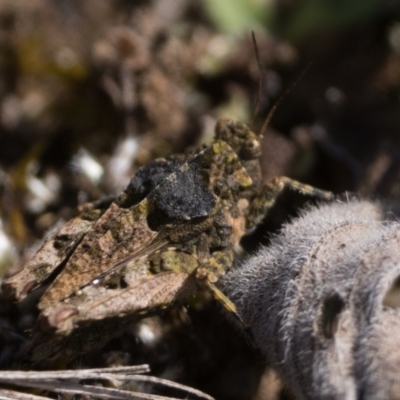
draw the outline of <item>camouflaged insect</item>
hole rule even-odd
[[[175,302],[187,299],[195,290],[196,284],[200,283],[209,288],[217,299],[231,312],[236,313],[235,305],[213,285],[232,264],[235,251],[243,235],[263,219],[279,193],[286,187],[329,200],[333,195],[283,177],[277,178],[267,184],[262,185],[259,160],[261,153],[261,138],[244,124],[224,118],[217,123],[214,142],[195,153],[156,160],[139,169],[125,190],[111,204],[103,203],[88,205],[78,217],[70,221],[52,235],[22,271],[4,282],[2,289],[19,301],[38,286],[51,282],[38,304],[41,314],[39,318],[60,335],[69,336],[74,329],[106,319],[148,314]]]

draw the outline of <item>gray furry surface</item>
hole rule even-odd
[[[273,239],[271,245],[263,249],[240,266],[231,270],[222,282],[222,289],[235,304],[243,321],[252,331],[256,344],[266,356],[267,362],[275,368],[298,399],[393,399],[400,399],[400,223],[383,221],[384,215],[379,205],[369,202],[352,201],[346,204],[335,203],[310,209],[282,229],[281,233]]]

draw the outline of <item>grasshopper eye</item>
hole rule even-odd
[[[239,154],[241,158],[246,160],[250,159],[254,159],[260,157],[262,153],[262,149],[261,144],[257,136],[251,132],[249,132],[249,136],[244,142],[241,149]]]
[[[229,144],[242,160],[250,160],[258,158],[262,153],[261,143],[259,136],[252,131],[247,125],[239,121],[235,121],[228,119],[220,119],[216,126],[216,138],[224,141]]]

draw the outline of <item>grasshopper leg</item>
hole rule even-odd
[[[268,213],[275,203],[280,193],[282,193],[285,189],[289,189],[299,193],[317,198],[326,201],[331,201],[335,199],[335,195],[331,192],[322,190],[306,184],[297,181],[284,176],[281,176],[273,179],[264,185],[258,196],[252,201],[251,206],[250,213],[247,224],[247,228],[250,229],[260,223]]]
[[[215,284],[220,276],[224,275],[225,271],[232,265],[233,259],[233,250],[226,250],[219,252],[215,252],[213,257],[212,257],[203,265],[198,268],[196,272],[196,276],[212,294],[215,299],[229,312],[239,321],[241,325],[245,328],[245,324],[238,314],[236,307],[233,303]]]

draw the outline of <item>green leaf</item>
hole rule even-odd
[[[240,34],[247,31],[247,32],[255,29],[261,25],[265,26],[270,19],[272,8],[272,2],[267,0],[205,0],[204,2],[207,11],[212,21],[214,22],[218,29],[226,33]]]

